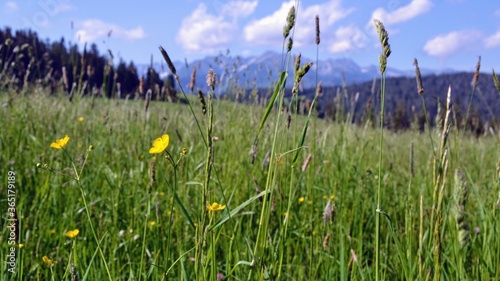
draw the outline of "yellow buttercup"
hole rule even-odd
[[[164,134],[159,138],[155,139],[152,144],[152,146],[149,151],[150,154],[155,154],[163,152],[168,146],[169,142],[169,136],[168,134]]]

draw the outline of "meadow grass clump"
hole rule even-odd
[[[91,230],[77,183],[59,174],[35,168],[38,162],[56,171],[71,172],[71,161],[49,145],[66,132],[70,139],[66,145],[78,168],[85,158],[85,148],[92,144],[94,148],[87,159],[81,180],[90,215],[113,281],[133,276],[146,280],[179,279],[196,280],[195,267],[196,226],[199,213],[208,212],[205,233],[205,259],[200,261],[200,268],[206,267],[209,280],[220,273],[229,278],[247,279],[255,264],[253,247],[257,233],[269,167],[261,167],[264,156],[272,144],[272,132],[278,116],[270,116],[260,138],[261,152],[257,152],[258,165],[252,165],[246,152],[254,142],[254,132],[241,127],[241,123],[257,127],[266,109],[258,106],[238,105],[225,101],[213,100],[214,115],[213,140],[213,167],[219,178],[212,173],[209,204],[215,210],[213,203],[227,206],[220,211],[209,211],[201,196],[208,150],[186,105],[150,101],[150,119],[144,126],[144,102],[131,100],[119,102],[99,98],[92,109],[91,99],[78,99],[70,103],[66,98],[46,96],[20,96],[4,93],[2,103],[11,99],[11,110],[0,112],[1,118],[9,124],[3,132],[1,161],[13,166],[18,175],[19,189],[16,205],[20,221],[18,258],[19,272],[25,278],[61,279],[75,265],[80,279],[109,280],[95,241]],[[342,125],[318,119],[317,126],[320,132],[316,146],[321,155],[306,148],[293,175],[293,190],[289,196],[291,168],[293,153],[287,161],[284,148],[273,157],[269,153],[269,163],[275,176],[274,199],[266,202],[270,209],[265,242],[269,246],[262,257],[271,276],[278,273],[280,254],[282,250],[281,278],[323,279],[340,277],[359,279],[374,276],[374,242],[377,175],[377,130]],[[409,239],[409,243],[401,244],[419,269],[409,270],[411,279],[425,279],[429,271],[433,273],[432,234],[429,230],[433,191],[428,185],[434,181],[429,138],[416,132],[395,133],[386,131],[383,164],[389,170],[383,177],[385,197],[392,199],[384,203],[384,211],[389,214],[398,240]],[[498,207],[492,213],[484,207],[496,206],[498,192],[495,169],[485,169],[483,163],[496,163],[499,157],[491,152],[497,141],[491,137],[479,138],[464,138],[461,169],[472,178],[467,208],[470,230],[480,226],[480,233],[470,232],[470,250],[472,261],[480,257],[485,263],[472,266],[469,276],[479,273],[493,281],[498,275]],[[454,222],[442,223],[441,230],[442,276],[456,276],[458,272],[457,230]],[[381,259],[381,274],[387,279],[398,279],[403,269],[388,228],[383,224],[381,235],[381,250],[392,253]],[[161,150],[164,143],[150,144],[164,133],[169,135],[168,147],[153,160],[149,150],[156,147]],[[407,189],[411,163],[407,159],[408,145],[414,143],[414,174],[409,198]],[[335,205],[333,219],[324,224],[323,215],[328,202]],[[452,203],[443,195],[443,222]],[[414,231],[414,235],[400,236],[407,222]],[[308,118],[298,115],[294,122],[303,128]],[[71,240],[63,235],[74,228],[80,232]],[[406,219],[408,199],[413,206],[410,220]],[[303,172],[302,167],[310,153],[312,157],[308,166]],[[49,268],[42,260],[42,255],[53,261]],[[1,279],[9,279],[10,273],[3,271]],[[299,129],[294,135],[298,141],[302,133]],[[303,145],[312,146],[307,138]],[[23,187],[33,187],[32,193]],[[17,126],[22,121],[28,126]]]
[[[315,109],[323,90],[320,82],[316,80],[316,93],[304,116],[299,114],[300,82],[314,64],[302,64],[300,54],[291,62],[296,19],[299,11],[298,0],[290,10],[283,29],[282,61],[276,83],[265,103],[240,104],[217,98],[217,73],[210,69],[205,85],[198,90],[198,96],[185,94],[171,59],[161,46],[160,51],[188,104],[158,102],[158,89],[140,89],[144,101],[132,99],[116,100],[82,96],[82,89],[53,93],[26,83],[20,91],[0,89],[0,118],[5,121],[0,140],[0,175],[15,172],[16,199],[15,210],[6,215],[20,221],[11,240],[6,219],[1,236],[2,261],[9,258],[6,253],[15,252],[16,273],[10,273],[8,262],[1,265],[0,280],[381,280],[500,280],[499,198],[500,174],[497,136],[472,137],[464,131],[459,140],[449,88],[436,144],[426,112],[428,134],[411,131],[396,133],[385,129],[385,78],[388,58],[391,53],[387,31],[381,22],[375,21],[382,49],[379,59],[381,75],[379,128],[353,126],[354,103],[346,117],[343,112],[336,122],[316,118]],[[415,58],[417,93],[423,98],[424,91],[418,63]],[[286,88],[289,64],[294,62],[293,89]],[[316,43],[319,54],[319,16],[315,16]],[[9,177],[9,186],[0,186],[0,193],[5,195],[12,185]],[[195,83],[194,68],[189,90],[193,94]],[[289,91],[292,96],[287,108],[285,96]],[[344,84],[340,97],[349,94]],[[81,80],[73,89],[87,86]],[[8,85],[1,77],[0,85]],[[448,176],[455,169],[455,177]]]

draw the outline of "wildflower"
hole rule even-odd
[[[149,151],[150,154],[160,153],[164,151],[168,146],[169,142],[169,135],[167,134],[165,134],[161,136],[161,137],[154,140],[152,146]]]
[[[24,244],[20,244],[17,246],[21,249],[24,248]]]
[[[61,149],[65,147],[68,142],[70,138],[66,135],[64,138],[56,140],[55,142],[51,143],[50,147],[53,148],[57,149]]]
[[[155,226],[156,224],[156,222],[154,221],[152,221],[149,223],[151,227]]]
[[[303,203],[305,200],[305,198],[304,197],[300,197],[298,200],[299,203]]]
[[[43,256],[42,259],[43,262],[49,266],[51,266],[53,264],[53,260],[49,259],[47,256]]]
[[[84,121],[84,117],[79,117],[78,120],[79,122],[83,122]]]
[[[211,204],[207,204],[207,207],[208,211],[219,211],[225,209],[226,205],[222,205],[218,203],[215,202],[210,205]]]
[[[75,230],[71,230],[65,233],[64,235],[69,238],[72,239],[76,237],[79,233],[79,230],[77,229],[73,229]]]

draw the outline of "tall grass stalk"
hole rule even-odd
[[[481,63],[481,56],[478,57],[478,63],[477,61],[476,67],[473,78],[471,84],[471,93],[469,99],[466,115],[465,119],[464,130],[465,131],[467,130],[468,120],[469,117],[473,99],[478,82],[479,78],[479,74]]]
[[[377,200],[376,217],[376,230],[375,237],[376,241],[375,252],[375,279],[378,281],[380,277],[380,216],[382,212],[381,205],[382,173],[383,147],[384,138],[383,137],[384,130],[385,100],[385,80],[387,60],[391,53],[390,46],[388,42],[389,38],[384,26],[380,21],[374,19],[374,23],[377,30],[382,47],[382,52],[379,56],[379,65],[381,73],[381,100],[380,123],[379,155],[378,172]]]
[[[431,147],[434,158],[436,158],[436,154],[433,137],[432,136],[430,119],[428,114],[427,112],[427,108],[424,96],[424,91],[420,69],[418,63],[418,61],[415,57],[414,59],[415,73],[417,85],[417,92],[420,96],[422,101],[422,105],[423,111],[425,117],[426,123],[427,128],[424,128],[428,131],[429,137],[429,139],[431,143]]]

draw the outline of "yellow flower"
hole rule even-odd
[[[79,233],[79,230],[78,229],[74,229],[74,230],[69,231],[64,234],[67,237],[71,239],[75,238]]]
[[[56,230],[54,229],[52,229],[50,230],[49,231],[50,234],[55,234],[56,232]]]
[[[305,198],[304,197],[300,197],[298,200],[299,203],[303,203],[305,200]]]
[[[207,205],[207,209],[210,211],[219,211],[225,209],[226,205],[222,205],[215,202],[211,204],[212,205],[208,204]]]
[[[55,142],[51,143],[50,147],[53,148],[57,149],[61,149],[66,146],[70,138],[66,135],[64,138],[56,140]]]
[[[49,266],[51,266],[53,264],[53,260],[49,259],[47,256],[43,256],[42,259],[43,262]]]
[[[334,198],[334,195],[330,195],[329,199],[330,198],[332,200],[334,200],[335,196]]]
[[[20,244],[17,246],[21,249],[24,248],[24,244]]]
[[[169,142],[169,136],[168,134],[164,134],[159,138],[155,139],[152,144],[152,146],[149,151],[150,154],[160,153],[164,151],[168,146]]]
[[[83,122],[84,121],[84,117],[79,117],[78,120],[79,122]]]
[[[156,225],[156,222],[155,221],[151,221],[150,224],[151,228],[152,227]]]

